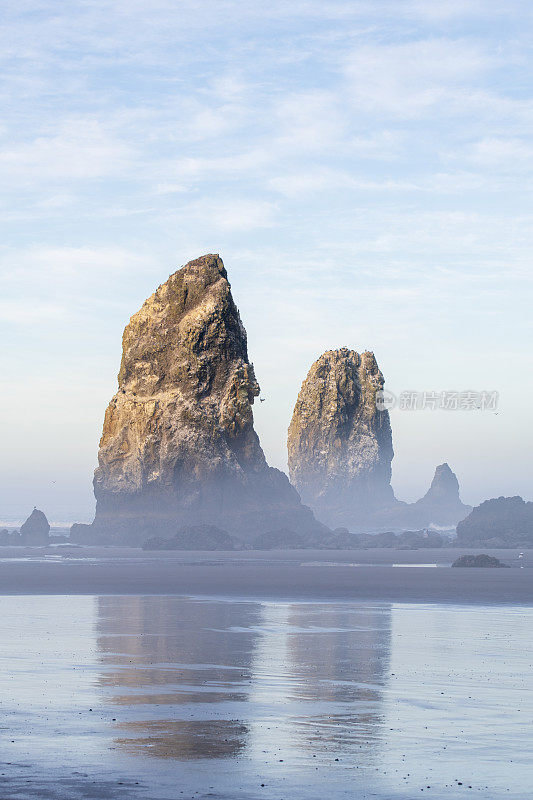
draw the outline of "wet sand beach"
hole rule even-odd
[[[174,800],[179,797],[224,800],[338,800],[411,800],[415,797],[525,800],[533,783],[533,695],[531,685],[533,609],[514,606],[352,602],[262,602],[158,596],[17,596],[0,597],[0,696],[2,700],[0,783],[1,800]]]
[[[512,566],[508,569],[451,569],[450,564],[463,550],[200,553],[145,553],[131,548],[3,548],[0,560],[0,682],[1,711],[0,798],[4,800],[208,800],[341,800],[411,800],[422,795],[441,800],[473,796],[488,800],[525,800],[533,783],[530,753],[533,747],[533,621],[533,552],[488,551]]]
[[[521,559],[518,550],[486,550],[512,567],[508,569],[451,569],[450,564],[461,554],[480,550],[452,549],[401,551],[387,549],[355,551],[271,551],[267,552],[197,553],[179,551],[149,552],[131,548],[3,548],[0,552],[0,594],[173,594],[273,599],[371,600],[393,602],[499,603],[524,604],[533,603],[533,551],[525,551]]]

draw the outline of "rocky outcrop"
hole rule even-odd
[[[468,546],[482,544],[486,546],[499,547],[533,547],[533,502],[526,502],[519,496],[512,497],[501,497],[488,500],[475,507],[467,517],[457,525],[457,545]]]
[[[502,562],[498,558],[484,554],[478,554],[476,555],[470,554],[461,556],[453,562],[451,566],[454,568],[505,568],[509,566]]]
[[[152,537],[142,544],[143,550],[166,550],[207,551],[231,551],[242,548],[242,543],[225,531],[213,525],[191,525],[183,528],[173,537],[169,539],[161,537]]]
[[[291,482],[299,491],[303,501],[311,506],[322,521],[329,525],[345,525],[352,527],[365,520],[376,510],[394,506],[395,500],[391,486],[392,436],[388,410],[379,410],[376,404],[376,393],[383,389],[384,380],[373,353],[367,352],[360,354],[347,348],[325,352],[312,366],[300,390],[288,432],[288,459]]]
[[[20,543],[26,545],[41,545],[49,543],[50,526],[44,513],[35,507],[27,520],[23,523],[20,529]]]
[[[118,378],[118,389],[106,411],[93,487],[97,502],[95,521],[91,526],[74,525],[71,534],[75,540],[108,543],[140,544],[151,536],[172,537],[185,525],[217,525],[246,542],[268,530],[286,527],[303,535],[323,533],[324,528],[301,503],[297,493],[283,473],[268,466],[253,426],[252,404],[260,389],[248,357],[246,334],[231,292],[224,265],[218,255],[206,255],[187,264],[169,277],[132,317],[124,332],[122,360]]]

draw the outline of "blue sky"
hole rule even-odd
[[[327,348],[373,349],[391,390],[499,390],[499,412],[393,411],[395,451],[393,482],[399,498],[415,499],[426,490],[436,464],[447,460],[459,475],[464,501],[475,503],[489,496],[519,493],[531,500],[530,454],[532,449],[531,262],[531,4],[521,0],[398,0],[394,2],[261,2],[205,1],[19,2],[4,9],[1,33],[0,200],[3,218],[0,251],[1,413],[0,520],[21,520],[36,503],[55,521],[89,520],[93,509],[91,481],[105,406],[115,391],[123,326],[144,300],[175,268],[205,252],[221,253],[249,336],[249,349],[266,402],[256,406],[256,425],[269,462],[284,469],[286,430],[297,392],[310,364]]]

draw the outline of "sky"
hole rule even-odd
[[[149,294],[177,268],[203,253],[221,253],[249,338],[249,351],[266,402],[254,405],[256,428],[270,464],[286,470],[286,432],[299,387],[313,361],[329,348],[373,350],[391,392],[498,391],[498,410],[391,410],[394,442],[393,485],[399,499],[415,500],[426,491],[436,465],[447,460],[459,477],[463,501],[475,504],[488,497],[519,494],[533,500],[531,480],[533,370],[532,366],[531,171],[533,162],[531,44],[533,6],[526,0],[387,0],[357,1],[141,0],[22,0],[4,6],[0,31],[0,202],[1,206],[0,273],[1,395],[0,521],[21,521],[37,504],[53,522],[91,521],[94,508],[91,484],[105,407],[116,390],[123,327]]]

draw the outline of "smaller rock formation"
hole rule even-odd
[[[192,525],[184,527],[173,537],[168,539],[161,537],[152,537],[143,544],[143,550],[182,550],[195,551],[233,550],[242,548],[242,543],[225,531],[213,525]]]
[[[44,513],[36,508],[34,508],[31,514],[21,527],[20,532],[21,543],[25,545],[43,545],[49,543],[49,538],[50,526]]]
[[[481,544],[493,547],[533,547],[533,502],[526,502],[519,496],[512,497],[501,497],[488,500],[475,507],[467,517],[457,525],[457,545],[468,546]]]
[[[411,507],[414,513],[420,512],[428,520],[427,524],[446,525],[454,525],[471,511],[471,507],[464,504],[460,501],[458,479],[447,463],[437,466],[429,491]]]
[[[451,566],[455,568],[505,568],[509,566],[498,559],[498,558],[490,556],[486,554],[479,554],[477,555],[467,554],[461,556],[454,561]]]
[[[401,530],[411,528],[423,529],[432,526],[453,529],[460,520],[464,519],[472,508],[462,503],[459,494],[459,483],[456,476],[447,463],[437,466],[430,487],[426,494],[419,500],[414,503],[398,503],[394,507],[377,512],[371,521],[375,527],[386,526]]]
[[[350,527],[365,519],[375,511],[396,504],[391,486],[392,436],[388,410],[378,410],[376,403],[376,393],[384,388],[384,379],[372,352],[358,353],[345,347],[326,352],[313,364],[300,390],[288,432],[288,462],[291,481],[298,490],[304,503],[310,505],[321,520],[331,526],[346,525]]]

